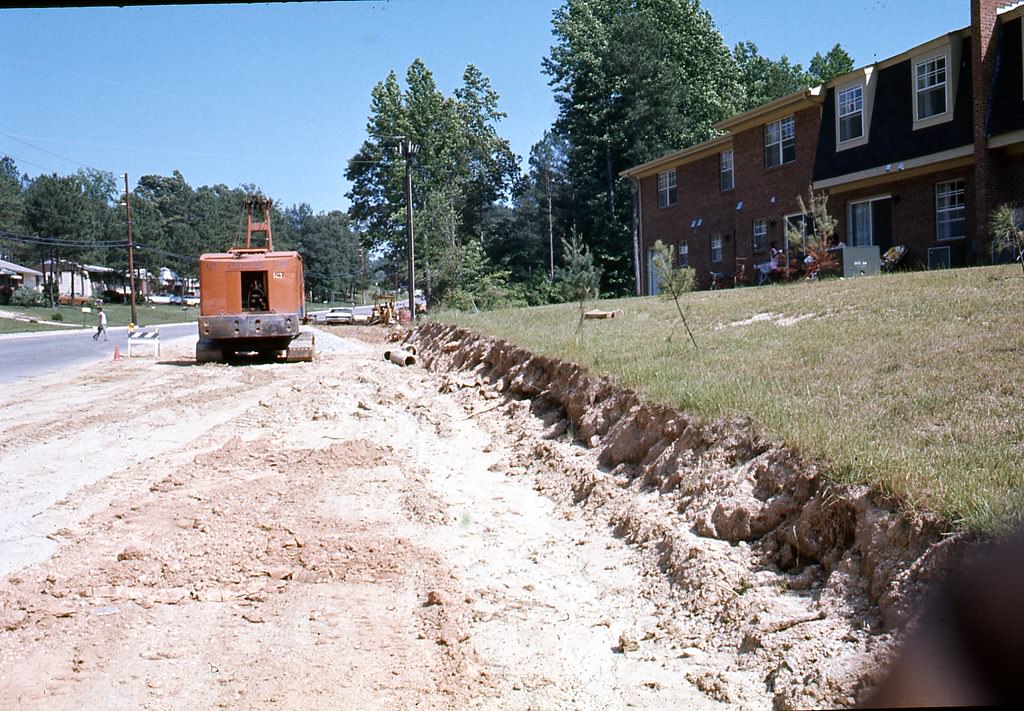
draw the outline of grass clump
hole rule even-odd
[[[664,338],[677,320],[674,304],[654,298],[605,300],[600,307],[625,311],[625,317],[603,321],[577,341],[571,337],[572,305],[559,305],[473,314],[445,313],[438,318],[517,343],[533,351],[577,362],[636,390],[651,401],[675,406],[704,418],[749,417],[768,434],[825,463],[836,481],[870,485],[897,498],[907,510],[929,510],[965,529],[981,533],[999,533],[1021,524],[1024,505],[1024,309],[1020,308],[1019,273],[1006,266],[910,273],[685,294],[679,300],[702,339],[701,349],[681,353]]]

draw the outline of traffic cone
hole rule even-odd
[[[113,361],[117,361],[121,360],[121,356],[119,348],[119,345],[115,344],[115,348],[113,356]]]

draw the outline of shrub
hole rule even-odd
[[[50,320],[55,321],[63,321],[63,317],[62,313],[58,312],[55,312],[51,315]]]
[[[10,301],[10,305],[23,306],[36,306],[43,305],[44,301],[44,297],[43,293],[29,287],[21,286],[16,289],[11,296]]]
[[[1021,262],[1021,267],[1024,271],[1024,226],[1021,222],[1020,211],[1009,204],[1002,204],[995,210],[990,222],[990,228],[993,239],[992,245],[993,251],[1008,250],[1012,253],[1014,260]]]
[[[653,261],[653,265],[660,291],[659,295],[663,298],[671,298],[674,302],[678,313],[695,349],[699,348],[680,303],[680,298],[683,294],[694,290],[696,282],[696,274],[694,269],[688,266],[682,267],[675,267],[674,249],[673,245],[667,245],[658,240],[654,247],[655,255]]]

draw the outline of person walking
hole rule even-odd
[[[98,307],[98,323],[97,332],[93,335],[93,340],[98,340],[98,337],[102,334],[105,341],[109,340],[107,336],[107,317],[102,307]]]

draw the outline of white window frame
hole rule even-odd
[[[732,191],[735,187],[735,176],[734,153],[732,149],[723,150],[719,155],[720,159],[720,192]]]
[[[859,246],[871,246],[875,244],[873,232],[873,213],[870,208],[871,203],[888,199],[892,199],[892,194],[881,194],[866,199],[849,202],[847,206],[847,233],[849,238],[847,241],[848,246],[852,247]],[[854,207],[863,205],[867,205],[869,210],[869,218],[867,226],[868,233],[866,242],[862,240],[855,230],[854,213]]]
[[[718,263],[722,262],[723,256],[723,236],[715,234],[710,237],[710,261],[713,263]]]
[[[935,201],[936,241],[944,242],[966,238],[966,193],[964,179],[954,179],[936,183],[934,187]],[[958,221],[961,225],[960,235],[943,236],[943,225],[952,225]],[[943,198],[952,198],[955,202],[951,204],[943,204]]]
[[[752,249],[754,253],[766,251],[768,246],[768,221],[764,218],[753,219],[752,226]]]
[[[765,124],[764,130],[765,168],[773,168],[796,161],[795,142],[795,116],[791,115],[772,122]],[[792,148],[792,158],[785,160],[787,146]]]
[[[837,88],[835,95],[836,133],[837,150],[843,150],[867,143],[866,108],[866,88],[863,81]],[[860,128],[860,135],[843,139],[842,135],[843,119],[855,115],[859,116]],[[855,91],[859,91],[859,97],[854,100],[844,100],[844,95]]]
[[[951,48],[947,45],[914,57],[911,63],[911,93],[913,105],[914,129],[916,130],[952,120],[953,116],[954,88],[953,64],[951,60]],[[920,109],[920,101],[922,92],[935,90],[941,86],[944,100],[944,110],[927,116],[921,116]],[[935,70],[928,70],[928,64],[942,60],[942,81],[922,86],[921,79],[927,79]]]
[[[678,245],[677,252],[677,261],[679,267],[685,267],[689,266],[688,244],[686,240],[681,240]]]
[[[675,168],[658,173],[657,180],[658,202],[659,208],[665,208],[677,204],[678,199],[677,173]]]
[[[808,217],[800,212],[795,212],[784,215],[783,229],[787,247],[789,243],[788,238],[788,227],[795,218],[799,218],[801,226],[801,250],[806,249],[807,239],[812,228],[809,226]]]

